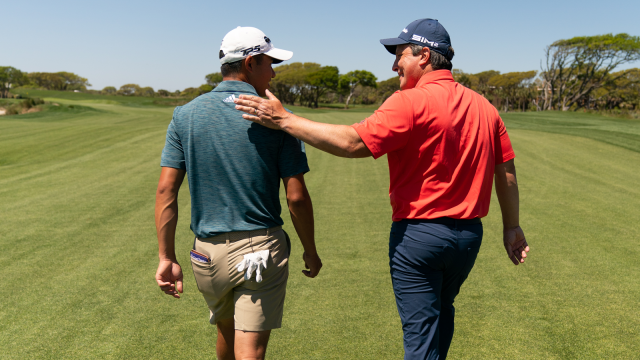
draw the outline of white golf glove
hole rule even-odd
[[[261,271],[267,268],[267,261],[269,254],[269,250],[263,250],[257,252],[244,255],[244,259],[240,263],[236,265],[238,272],[243,272],[246,268],[245,276],[245,280],[250,280],[255,269],[256,275],[256,280],[258,283],[262,281]]]

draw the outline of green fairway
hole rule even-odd
[[[185,292],[179,301],[163,294],[156,285],[157,249],[153,213],[161,150],[173,107],[152,105],[154,100],[57,92],[39,92],[33,95],[75,107],[59,111],[0,117],[0,346],[3,359],[77,358],[118,359],[214,359],[215,328],[208,323],[208,310],[195,284],[188,257],[194,235],[189,231],[190,205],[187,183],[181,191],[177,250],[185,275]],[[450,353],[450,359],[637,359],[640,352],[640,273],[637,241],[640,237],[640,121],[613,119],[589,114],[546,112],[503,115],[515,150],[521,197],[521,224],[532,248],[528,262],[515,268],[502,248],[500,215],[495,196],[488,217],[484,219],[484,242],[475,266],[456,301],[456,331]],[[273,332],[266,357],[273,359],[402,359],[402,333],[388,274],[388,233],[391,223],[386,159],[339,159],[307,146],[311,172],[305,176],[315,208],[317,245],[325,267],[315,280],[302,276],[302,250],[287,213],[283,215],[293,246],[283,328]],[[349,124],[360,121],[373,111],[369,108],[348,110],[312,110],[294,107],[292,111],[318,121]]]

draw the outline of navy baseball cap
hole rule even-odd
[[[380,41],[390,53],[396,55],[396,46],[409,43],[423,46],[443,55],[450,61],[453,57],[454,53],[448,50],[451,45],[450,37],[448,33],[442,25],[436,19],[420,19],[414,21],[404,28],[398,37],[394,38],[382,39]]]

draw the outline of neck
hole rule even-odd
[[[422,76],[423,76],[431,72],[435,71],[432,67],[431,63],[428,63],[426,67],[423,69]]]
[[[228,76],[223,77],[223,81],[240,81],[244,82],[249,83],[249,82],[246,77],[245,74],[241,73],[237,74],[233,74]]]

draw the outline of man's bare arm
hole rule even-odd
[[[247,113],[243,118],[273,129],[282,130],[312,146],[336,156],[350,158],[360,158],[372,156],[371,152],[355,130],[350,126],[319,123],[297,116],[286,111],[280,102],[272,93],[267,90],[268,101],[256,96],[242,95],[236,102],[236,108]]]
[[[183,292],[182,283],[183,276],[180,266],[177,261],[175,253],[175,234],[178,218],[178,192],[185,176],[185,171],[168,167],[162,167],[160,178],[156,195],[155,218],[159,250],[159,264],[156,275],[157,282],[161,289],[167,294],[179,298],[179,293]]]
[[[318,274],[322,266],[322,263],[318,255],[315,243],[313,209],[312,202],[306,187],[303,174],[299,174],[294,176],[283,178],[286,193],[287,201],[293,224],[304,248],[303,259],[308,270],[301,271],[307,276],[313,278]]]
[[[524,263],[529,247],[527,243],[523,232],[519,225],[519,196],[514,159],[495,166],[495,180],[496,190],[502,214],[503,224],[503,239],[504,245],[509,257],[516,266],[520,263]]]

